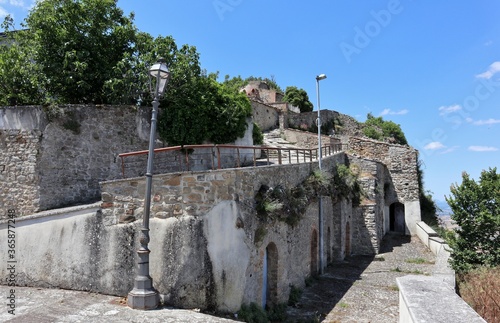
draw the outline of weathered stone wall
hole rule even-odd
[[[318,114],[317,111],[310,111],[312,112],[298,113],[290,113],[288,116],[288,124],[290,128],[301,129],[306,130],[313,126],[317,125],[316,124]],[[320,114],[321,118],[321,121],[323,125],[334,122],[335,119],[338,118],[339,114],[338,112],[330,110],[321,110]]]
[[[268,131],[279,127],[279,110],[276,108],[266,104],[252,100],[251,103],[253,111],[253,121],[258,124],[262,131]]]
[[[413,148],[409,146],[396,145],[365,138],[351,137],[349,143],[349,151],[357,156],[374,160],[385,164],[391,174],[392,180],[395,186],[395,192],[399,201],[409,201],[418,200],[419,195],[418,178],[417,174],[418,164],[418,152]]]
[[[17,215],[28,214],[39,208],[40,200],[38,185],[40,180],[38,174],[34,171],[37,167],[37,155],[40,148],[41,134],[40,130],[0,130],[0,205],[3,210],[11,209],[15,210]],[[0,212],[0,219],[7,217],[7,212]]]
[[[284,129],[283,133],[287,141],[295,144],[300,147],[310,149],[318,149],[318,135],[314,133],[310,132],[296,130],[288,128],[290,129]],[[321,138],[322,142],[322,146],[329,145],[331,141],[331,137],[322,134]]]
[[[6,147],[0,151],[0,160],[10,161],[9,167],[5,168],[3,185],[8,193],[0,196],[0,204],[10,202],[18,211],[19,216],[42,210],[80,203],[85,203],[99,199],[99,181],[121,177],[121,166],[116,156],[122,152],[146,149],[148,134],[148,110],[127,106],[116,107],[104,106],[85,106],[75,105],[61,107],[53,112],[49,118],[41,107],[6,107],[0,108],[1,131],[0,146]]]
[[[317,233],[318,227],[317,220],[318,216],[317,201],[311,204],[299,224],[294,228],[283,222],[260,222],[255,213],[255,196],[261,185],[291,187],[299,185],[307,178],[316,167],[317,163],[306,163],[293,165],[235,169],[220,171],[168,174],[154,176],[153,183],[152,217],[159,223],[170,223],[189,218],[196,223],[203,221],[206,242],[213,272],[217,303],[220,309],[233,309],[243,302],[260,302],[262,294],[262,277],[264,250],[270,245],[276,246],[278,257],[278,265],[277,297],[280,302],[286,301],[291,284],[297,286],[302,286],[305,277],[311,274],[311,262],[317,262],[318,258],[311,259],[311,242],[313,231]],[[142,177],[133,179],[117,180],[102,183],[103,199],[103,221],[106,227],[142,218],[145,181]],[[336,232],[341,230],[336,227],[339,218],[347,215],[336,213],[331,200],[323,198],[324,225],[325,231]],[[324,169],[333,169],[334,164],[343,163],[345,158],[342,153],[324,159]],[[331,237],[325,244],[324,256],[326,260],[333,251],[329,248],[340,248]],[[169,288],[167,282],[175,282],[163,277],[157,288],[161,291]],[[198,286],[192,286],[199,290],[206,290],[205,281]],[[171,236],[170,228],[162,234]],[[172,295],[174,304],[177,296]],[[343,255],[337,254],[335,260]],[[208,306],[197,304],[202,307]]]
[[[41,107],[0,107],[0,176],[2,177],[0,197],[0,205],[8,203],[16,210],[18,215],[29,214],[37,211],[96,201],[100,198],[99,181],[122,178],[122,160],[117,156],[121,153],[148,149],[150,125],[150,107],[116,106],[73,105],[59,107],[48,116]],[[198,149],[188,155],[181,151],[154,154],[154,174],[178,171],[211,169],[213,165],[218,166],[217,155],[210,149]],[[238,161],[235,149],[224,149],[221,153],[221,167],[234,167],[253,163],[254,152],[250,149],[240,150]],[[125,177],[144,176],[146,171],[147,154],[124,158]],[[245,136],[237,140],[234,144],[248,146],[253,145],[252,132],[253,126],[249,119]],[[166,143],[156,140],[156,148],[164,147]]]
[[[169,174],[154,176],[152,215],[150,226],[151,247],[150,268],[155,286],[169,305],[236,311],[242,303],[262,302],[264,254],[269,251],[268,271],[277,274],[272,278],[273,292],[268,301],[281,303],[287,300],[291,285],[303,287],[305,278],[318,269],[318,214],[317,199],[312,199],[298,224],[291,226],[282,221],[260,220],[255,214],[255,196],[261,185],[291,187],[299,186],[317,167],[317,162],[292,165]],[[102,211],[73,214],[60,213],[47,217],[19,219],[16,229],[19,237],[16,252],[23,256],[16,268],[19,285],[71,288],[124,296],[131,290],[135,275],[136,253],[140,221],[126,222],[141,219],[145,182],[144,178],[102,182],[103,192]],[[345,207],[342,215],[336,212],[334,206],[336,200],[323,197],[324,232],[342,231],[335,227],[338,217],[347,216]],[[344,153],[324,158],[324,169],[333,169],[334,165],[345,161]],[[324,259],[328,259],[328,253],[332,253],[333,237],[325,235]],[[0,224],[0,233],[7,228],[5,221]],[[0,242],[4,243],[7,235],[1,233]],[[0,268],[0,276],[6,276],[5,268]],[[78,246],[76,254],[71,246]],[[5,262],[4,255],[0,255],[0,260]],[[41,229],[44,234],[36,234]]]
[[[384,214],[386,201],[385,198],[384,187],[390,187],[391,181],[385,168],[381,163],[367,159],[363,159],[348,155],[349,164],[354,173],[358,174],[363,196],[359,208],[360,216],[354,217],[352,228],[353,229],[352,238],[352,252],[355,254],[374,254],[378,253],[382,239],[386,232],[384,225],[385,218]]]
[[[399,202],[405,205],[405,213],[407,233],[414,234],[416,230],[415,224],[420,221],[419,191],[418,176],[418,151],[409,146],[396,145],[365,138],[354,137],[350,137],[349,142],[349,153],[355,156],[376,161],[385,165],[388,173],[387,175],[391,180],[384,183],[385,199],[385,205],[388,206],[395,202]]]

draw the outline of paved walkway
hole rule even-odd
[[[316,280],[313,285],[305,290],[299,303],[296,308],[289,307],[288,312],[290,321],[342,323],[359,322],[385,323],[398,322],[399,314],[399,294],[395,278],[411,274],[428,274],[432,272],[435,257],[417,237],[412,237],[396,235],[387,235],[383,241],[380,254],[375,257],[363,256],[354,256],[345,261],[331,265],[325,270],[325,274]]]
[[[395,278],[409,274],[423,274],[432,272],[434,256],[418,239],[396,235],[387,235],[383,242],[381,253],[375,257],[356,256],[328,267],[324,275],[313,282],[311,286],[305,289],[299,302],[296,307],[288,307],[289,322],[373,322],[398,322],[399,305],[398,294]],[[165,308],[149,311],[132,310],[125,305],[123,298],[76,291],[19,287],[15,287],[16,306],[15,315],[9,314],[6,302],[10,287],[0,285],[0,295],[3,300],[0,306],[0,322],[44,323],[49,322],[163,322],[178,323],[185,322],[204,323],[235,322],[231,320],[203,314],[193,310],[184,310]]]

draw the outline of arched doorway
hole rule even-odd
[[[266,309],[266,305],[276,305],[278,300],[277,290],[278,276],[278,251],[276,246],[273,242],[269,243],[264,252],[263,267],[263,273],[262,296],[262,307]]]
[[[390,205],[390,231],[397,232],[403,234],[405,234],[406,230],[405,221],[405,211],[404,204],[397,202],[396,202]]]
[[[318,234],[316,230],[313,230],[311,239],[310,254],[310,272],[311,276],[314,276],[318,274]]]
[[[351,255],[351,238],[350,227],[350,223],[348,222],[346,222],[345,235],[345,256],[348,257]]]

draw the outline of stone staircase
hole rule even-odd
[[[281,148],[285,149],[290,148],[303,148],[296,145],[295,143],[286,141],[282,136],[280,129],[275,129],[268,132],[263,133],[264,139],[263,147],[277,148]],[[293,150],[289,151],[281,151],[281,155],[282,163],[287,164],[290,160],[293,164],[297,162],[297,156],[301,163],[304,159],[304,152]],[[278,160],[279,156],[277,150],[262,150],[261,159],[266,159],[269,157],[270,160]],[[306,154],[306,159],[309,160],[310,159],[309,154]]]

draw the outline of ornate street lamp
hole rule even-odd
[[[154,289],[152,279],[149,274],[149,256],[150,250],[148,249],[149,237],[149,224],[151,200],[152,180],[154,152],[154,147],[156,132],[157,115],[159,103],[159,98],[164,94],[170,74],[164,61],[161,57],[149,70],[150,90],[153,96],[153,109],[152,113],[147,166],[146,181],[146,188],[143,219],[140,237],[140,247],[137,251],[138,259],[137,275],[134,282],[134,289],[128,293],[127,305],[134,309],[141,309],[145,310],[157,308],[159,302],[159,297],[158,292]]]
[[[327,78],[326,74],[321,74],[316,77],[317,103],[318,109],[317,123],[318,131],[318,161],[319,171],[322,172],[322,166],[321,161],[322,157],[321,136],[321,129],[320,106],[319,82]],[[322,204],[322,199],[320,195],[319,197],[318,208],[319,212],[318,216],[319,246],[319,262],[320,274],[324,274],[324,269],[325,263],[324,265],[323,248],[323,227]]]

